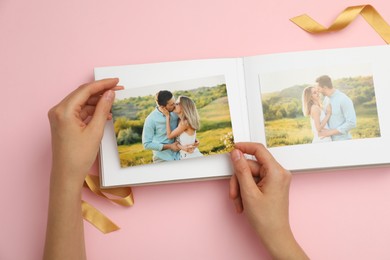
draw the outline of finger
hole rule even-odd
[[[236,175],[235,177],[234,173],[230,179],[229,186],[229,197],[233,200],[239,197],[239,185]]]
[[[264,167],[257,162],[258,161],[251,160],[247,160],[249,165],[254,179],[257,184],[257,185],[266,177],[268,170],[268,168]]]
[[[240,194],[239,184],[237,179],[235,175],[232,175],[231,180],[230,178],[229,193],[229,197],[232,199],[237,213],[239,213],[243,212],[243,205],[242,200]]]
[[[90,106],[87,108],[83,108],[83,109],[80,113],[80,117],[82,121],[85,121],[88,117],[93,116],[95,110],[95,106]],[[107,117],[107,120],[111,120],[112,118],[112,113],[109,113]]]
[[[100,91],[100,92],[92,96],[88,99],[86,103],[87,105],[91,105],[96,106],[96,105],[104,92],[106,91],[104,90],[105,91]],[[115,90],[115,91],[119,90],[123,90],[125,88],[122,86],[116,86],[110,90]]]
[[[234,149],[231,153],[231,159],[236,177],[240,186],[241,196],[243,196],[243,192],[248,192],[250,193],[258,189],[254,180],[252,174],[250,167],[247,161],[240,150],[236,149]]]
[[[236,210],[237,213],[242,213],[244,209],[242,200],[240,196],[234,200],[234,203]]]
[[[109,113],[108,118],[107,116],[107,120],[111,120],[113,117],[112,113]]]
[[[87,100],[86,104],[89,105],[93,105],[93,106],[97,105],[98,102],[101,97],[101,95],[94,95],[96,96],[92,96]]]
[[[101,97],[102,95],[106,90],[102,91],[101,91],[94,95],[89,98],[86,103],[89,105],[96,105]],[[110,90],[122,90],[125,88],[122,86],[115,86],[115,87]]]
[[[73,104],[73,106],[82,105],[84,105],[91,96],[99,95],[100,94],[106,91],[106,90],[113,89],[117,86],[119,79],[117,78],[112,78],[110,79],[104,79],[92,82],[92,83],[82,85],[68,96],[68,98],[69,102]]]
[[[263,177],[261,176],[260,175],[260,170],[261,168],[258,162],[256,161],[247,159],[247,161],[251,171],[253,177]]]
[[[248,143],[242,142],[244,143],[236,143],[234,148],[238,149],[244,153],[252,155],[254,155],[257,160],[260,164],[267,164],[271,161],[275,161],[275,160],[271,153],[267,150],[263,144],[257,143]]]
[[[95,111],[90,122],[88,126],[89,126],[90,131],[96,133],[100,138],[103,134],[103,130],[106,123],[107,119],[110,115],[110,111],[115,97],[115,92],[111,90],[109,90],[104,93],[102,97],[99,101],[95,109]]]
[[[84,106],[80,112],[80,117],[82,121],[83,121],[90,116],[92,116],[94,114],[96,106],[95,108],[95,106],[87,105],[88,106]]]

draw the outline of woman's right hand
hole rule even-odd
[[[326,115],[331,116],[332,112],[331,104],[328,104],[327,108],[326,106]]]
[[[168,119],[170,115],[170,112],[164,107],[160,106],[160,110],[164,115],[164,117],[165,115]]]
[[[291,173],[282,167],[262,144],[252,143],[236,143],[235,148],[231,153],[231,158],[234,169],[234,173],[231,178],[230,183],[230,196],[236,206],[236,211],[240,213],[244,211],[250,223],[274,259],[308,259],[308,258],[295,240],[289,224],[289,190],[291,178]],[[254,155],[257,160],[249,160],[244,157],[243,153]]]

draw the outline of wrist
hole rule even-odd
[[[290,227],[289,226],[280,231],[274,230],[271,235],[263,236],[258,233],[260,238],[262,242],[269,252],[273,259],[309,259],[304,252],[296,240],[294,236]]]
[[[53,153],[52,165],[51,170],[51,185],[60,186],[80,187],[80,190],[84,183],[85,178],[93,165],[93,161],[85,160],[80,154],[72,156],[64,156],[59,153]]]
[[[59,169],[52,169],[51,174],[50,182],[50,186],[51,190],[59,190],[73,194],[77,194],[80,193],[81,195],[81,190],[83,186],[85,178],[85,174],[81,172],[68,171]]]
[[[163,150],[167,150],[172,148],[172,144],[164,144],[163,147],[162,151]]]

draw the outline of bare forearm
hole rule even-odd
[[[330,116],[328,114],[320,123],[320,129],[318,131],[322,130],[326,125],[329,120]]]
[[[340,132],[336,129],[324,129],[320,131],[319,136],[323,137],[327,137],[340,134]]]
[[[68,182],[65,178],[61,178],[62,174],[52,173],[52,177],[50,187],[50,196],[49,205],[48,220],[46,236],[46,240],[43,259],[86,259],[84,238],[83,223],[81,207],[81,190],[80,185],[76,185]]]
[[[173,150],[176,148],[172,145],[174,144],[163,144],[163,150]]]
[[[52,144],[52,167],[50,183],[50,194],[45,247],[43,259],[86,259],[81,202],[81,191],[85,177],[96,159],[103,134],[103,130],[107,120],[112,118],[110,111],[115,96],[114,91],[124,88],[116,85],[120,79],[113,79],[105,79],[82,85],[71,93],[58,104],[49,110],[48,116],[51,128]]]
[[[170,138],[172,137],[170,137],[171,133],[170,120],[170,117],[168,116],[166,116],[166,125],[167,137]]]
[[[285,260],[289,259],[294,260],[305,260],[309,259],[308,257],[299,245],[295,239],[290,229],[281,232],[276,231],[277,233],[267,237],[260,237],[263,243],[272,257],[272,259],[281,260]]]

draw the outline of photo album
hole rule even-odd
[[[117,77],[124,90],[117,91],[112,110],[113,118],[106,123],[100,150],[100,176],[102,188],[222,178],[231,177],[232,171],[229,153],[233,148],[235,142],[257,142],[265,145],[282,166],[293,173],[355,167],[369,167],[387,165],[390,161],[387,150],[390,146],[390,116],[386,115],[390,110],[390,103],[387,99],[390,95],[390,46],[378,46],[295,52],[261,55],[248,57],[193,60],[94,68],[95,80]]]

